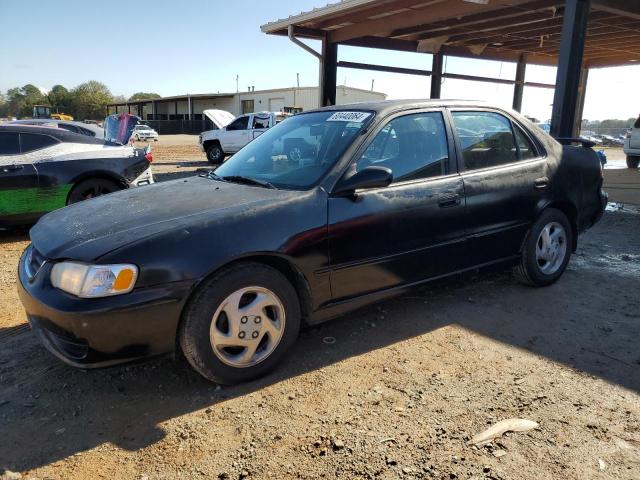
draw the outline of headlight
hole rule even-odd
[[[50,276],[52,285],[66,292],[82,298],[91,298],[111,296],[128,293],[133,289],[138,275],[138,268],[134,265],[123,264],[115,265],[90,265],[73,262],[62,262],[54,265]]]

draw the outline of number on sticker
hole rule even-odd
[[[343,111],[341,112],[337,112],[327,119],[327,121],[352,122],[357,123],[361,123],[371,115],[370,113],[366,112],[351,112]]]

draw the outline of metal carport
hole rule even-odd
[[[261,30],[267,34],[288,35],[290,39],[318,57],[320,65],[320,105],[335,105],[337,68],[344,67],[431,76],[431,98],[440,98],[441,78],[448,78],[514,84],[513,108],[520,111],[524,85],[555,88],[551,130],[556,137],[574,136],[581,119],[589,68],[630,65],[640,61],[640,0],[345,0],[338,3],[263,25]],[[347,45],[433,54],[431,70],[338,61],[338,45]],[[517,62],[516,78],[511,80],[442,73],[444,55]],[[555,85],[524,82],[527,63],[558,66]],[[323,50],[319,54],[299,40],[304,38],[321,40]]]

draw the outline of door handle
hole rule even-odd
[[[534,185],[536,189],[542,189],[547,188],[549,184],[549,180],[548,177],[542,177],[535,180]]]
[[[6,172],[15,171],[23,169],[25,167],[22,165],[10,165],[2,168],[3,171]]]
[[[455,206],[460,205],[461,201],[460,196],[461,195],[449,193],[451,194],[443,194],[438,197],[438,205],[442,208],[454,207]]]

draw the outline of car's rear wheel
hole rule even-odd
[[[86,200],[110,193],[117,191],[122,190],[122,186],[111,180],[99,178],[93,178],[82,181],[72,188],[68,198],[67,204],[71,204]]]
[[[300,326],[300,305],[295,289],[281,273],[270,267],[255,262],[236,265],[222,271],[206,281],[195,293],[186,307],[178,334],[179,344],[184,355],[192,367],[206,379],[219,383],[228,384],[246,381],[263,375],[272,369],[296,340]]]
[[[634,169],[639,167],[640,163],[640,156],[627,156],[626,159],[627,167],[630,168]]]
[[[219,143],[210,144],[206,149],[207,158],[209,162],[215,164],[219,164],[223,162],[225,155],[224,151]]]
[[[514,272],[519,281],[525,284],[533,286],[545,286],[554,283],[564,272],[571,256],[572,238],[572,228],[565,214],[559,210],[551,208],[544,211],[531,229],[524,246],[520,263],[515,267]]]

